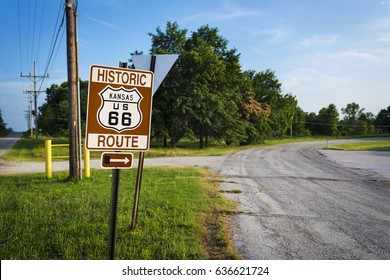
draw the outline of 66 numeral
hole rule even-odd
[[[121,119],[121,125],[124,126],[130,126],[131,124],[131,113],[129,112],[123,112],[121,116],[121,118],[119,118],[119,113],[116,111],[110,111],[108,117],[108,121],[109,125],[113,125],[114,126],[119,124],[119,119]]]

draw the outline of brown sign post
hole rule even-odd
[[[86,132],[86,148],[90,150],[123,151],[147,151],[150,146],[150,130],[152,101],[153,73],[149,71],[142,71],[130,69],[109,67],[105,66],[92,65],[90,71],[88,106]]]

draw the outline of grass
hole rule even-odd
[[[2,158],[6,160],[17,161],[45,161],[45,138],[39,138],[37,144],[35,143],[35,139],[22,137],[22,138],[18,140],[14,146],[9,150],[7,152]],[[52,149],[52,156],[63,156],[68,155],[69,147],[56,147]],[[52,144],[65,144],[69,143],[69,139],[64,137],[52,138]]]
[[[304,137],[302,138],[292,138],[267,140],[264,144],[241,146],[229,146],[218,143],[212,143],[209,147],[201,149],[198,148],[196,141],[185,141],[178,143],[177,148],[167,148],[152,144],[151,149],[144,155],[147,157],[171,157],[194,156],[216,156],[227,155],[241,150],[253,148],[266,145],[272,145],[308,141],[317,141],[324,140],[324,138],[312,137]],[[39,138],[37,145],[34,139],[28,138],[21,138],[6,154],[2,156],[2,159],[12,161],[44,161],[45,157],[44,138]],[[68,155],[68,147],[53,147],[52,152],[52,156],[64,156]],[[52,138],[52,144],[63,144],[68,143],[68,139],[64,137],[60,137],[58,138]],[[92,159],[96,159],[100,158],[101,152],[93,151],[90,154]],[[134,152],[134,156],[137,157],[138,153]]]
[[[216,259],[239,258],[232,247],[226,223],[226,215],[234,205],[219,195],[216,182],[204,168],[145,168],[143,178],[139,209],[138,224],[136,230],[130,231],[131,215],[135,181],[135,169],[121,173],[119,199],[116,252],[116,259]],[[42,174],[11,176],[0,176],[1,191],[0,196],[0,258],[5,259],[106,259],[111,185],[111,172],[106,170],[95,170],[91,178],[76,182],[68,181],[66,172],[53,173],[53,180],[45,180]]]
[[[333,145],[328,147],[328,149],[342,150],[355,151],[390,151],[390,142],[389,140],[387,141],[375,141],[357,142],[338,145]]]

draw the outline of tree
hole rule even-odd
[[[267,104],[269,106],[270,114],[267,118],[263,118],[262,122],[258,129],[263,138],[270,137],[283,137],[287,135],[291,128],[293,121],[294,111],[297,106],[297,101],[294,95],[288,94],[283,94],[281,88],[281,84],[277,78],[274,71],[268,69],[265,71],[257,72],[253,70],[246,71],[245,74],[247,80],[251,81],[251,85],[250,87],[255,93],[255,100],[263,104]]]
[[[273,95],[272,99],[269,100],[271,111],[270,119],[271,125],[273,129],[273,136],[282,138],[287,135],[292,125],[293,121],[294,111],[298,104],[296,99],[294,95],[288,94],[284,95],[279,93]]]
[[[312,112],[311,112],[307,114],[305,124],[306,129],[308,129],[312,135],[317,135],[319,134],[318,129],[319,126],[317,122],[317,117],[316,113]]]
[[[373,113],[369,112],[363,112],[359,117],[359,126],[360,130],[358,134],[366,135],[367,134],[373,134],[377,133],[377,131],[374,125],[375,121],[375,117]]]
[[[311,113],[307,115],[306,120],[306,128],[314,135],[323,135],[336,136],[340,134],[338,129],[339,121],[339,114],[337,109],[334,104],[329,104],[329,107],[324,107],[319,111],[318,115]]]
[[[182,59],[180,55],[178,60],[167,75],[154,96],[153,104],[152,125],[152,133],[155,138],[160,139],[164,139],[164,145],[167,146],[167,138],[170,138],[170,146],[173,148],[180,139],[189,132],[188,117],[190,101],[183,88],[182,75]],[[155,34],[149,33],[152,40],[152,47],[150,51],[153,54],[180,54],[183,52],[183,47],[186,41],[187,30],[179,28],[177,23],[167,22],[165,33],[158,27]]]
[[[46,102],[42,104],[39,108],[39,127],[46,133],[50,135],[62,135],[60,136],[68,135],[69,131],[68,126],[68,82],[63,82],[59,87],[57,84],[53,84],[48,88],[46,90]],[[82,122],[81,131],[85,131],[86,114],[87,106],[88,81],[80,81],[80,98],[81,124]]]
[[[321,129],[319,134],[324,135],[335,136],[339,135],[338,125],[339,123],[339,114],[335,104],[330,104],[327,108],[323,108],[319,113],[318,116],[318,120],[322,125]]]
[[[206,25],[199,28],[196,32],[192,32],[191,36],[187,41],[184,48],[183,58],[183,76],[185,83],[185,90],[192,100],[190,120],[191,128],[195,135],[199,137],[199,142],[200,148],[207,146],[207,140],[210,135],[218,139],[223,139],[229,143],[238,142],[245,136],[239,110],[239,106],[241,95],[239,92],[241,72],[239,62],[239,56],[234,49],[227,49],[227,40],[218,34],[218,29]]]
[[[298,106],[294,109],[294,113],[292,127],[292,135],[297,136],[305,136],[310,135],[310,131],[307,129],[305,125],[307,117],[308,114],[301,108]]]
[[[46,90],[46,102],[42,104],[39,108],[40,115],[38,119],[39,121],[39,127],[46,133],[50,135],[68,135],[68,91],[67,82],[63,82],[59,87],[57,84],[53,84],[48,88]]]
[[[347,106],[346,107],[341,109],[342,113],[346,116],[344,116],[344,121],[348,122],[350,124],[356,124],[361,115],[365,109],[364,108],[360,109],[360,105],[354,102],[347,104]]]
[[[335,136],[339,135],[340,133],[338,129],[339,119],[339,113],[337,109],[335,104],[330,104],[327,109],[326,111],[327,115],[327,120],[329,125],[328,130],[328,135]]]
[[[242,118],[245,122],[244,125],[246,138],[241,141],[240,144],[249,144],[261,142],[265,139],[264,134],[260,132],[267,126],[268,117],[272,113],[268,104],[259,102],[255,98],[255,93],[251,91],[245,91],[243,95],[241,106],[241,110]]]
[[[387,109],[381,109],[376,118],[374,122],[376,127],[383,133],[390,133],[390,106],[388,106]]]
[[[270,104],[273,99],[282,93],[281,86],[282,85],[277,78],[275,72],[268,68],[267,70],[256,73],[254,70],[248,71],[248,74],[251,78],[252,82],[253,90],[256,94],[256,100],[266,103]]]
[[[4,136],[7,135],[10,131],[11,130],[7,128],[7,124],[4,121],[2,116],[2,112],[0,108],[0,136]]]
[[[368,113],[364,112],[365,108],[360,108],[359,104],[353,102],[346,105],[346,107],[341,109],[343,114],[345,115],[343,121],[340,123],[343,125],[343,129],[345,134],[354,135],[364,135],[376,132],[373,125],[374,121],[374,117],[372,113]]]

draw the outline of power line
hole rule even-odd
[[[51,41],[47,56],[47,60],[45,66],[45,70],[43,75],[36,75],[36,62],[41,52],[41,40],[42,30],[44,30],[43,24],[45,16],[45,8],[47,3],[43,0],[39,1],[37,0],[28,2],[28,5],[24,5],[18,0],[17,5],[18,21],[19,49],[20,76],[29,78],[34,83],[34,90],[25,91],[28,93],[34,98],[35,104],[35,127],[38,131],[38,124],[37,120],[38,116],[37,107],[37,98],[40,92],[41,94],[44,80],[49,77],[48,71],[54,57],[55,58],[59,50],[59,44],[62,40],[61,32],[63,28],[65,16],[65,12],[63,0],[59,0],[59,3],[57,17],[55,22]],[[34,71],[33,75],[29,70],[29,75],[23,75],[22,73],[25,66],[29,65],[29,61],[34,57],[37,59],[33,61]],[[24,65],[24,57],[27,58],[27,65]],[[23,36],[22,32],[25,32],[27,36]],[[27,45],[22,42],[27,40]],[[63,12],[61,18],[61,10]],[[27,69],[31,69],[30,65]],[[36,137],[38,134],[36,131]],[[39,89],[37,86],[38,83]]]
[[[27,40],[27,64],[29,60],[29,53],[30,37],[30,28],[27,28],[27,35],[28,33]],[[28,3],[28,10],[27,23],[29,27],[30,24],[30,0]],[[29,68],[30,70],[31,72],[31,68]]]
[[[46,76],[56,47],[59,35],[64,23],[65,13],[65,9],[64,9],[62,17],[60,26],[58,28],[57,32],[55,32],[56,30],[55,28],[54,30],[51,47],[50,48],[48,58],[45,69],[44,74],[44,76]],[[57,14],[57,18],[56,27],[58,22],[58,21],[61,9],[60,8],[58,15]],[[40,85],[39,90],[41,90],[43,84],[44,78],[43,78]],[[61,8],[62,4],[60,7]],[[53,41],[54,38],[54,43]],[[55,38],[54,36],[55,34]]]
[[[38,40],[37,52],[35,61],[38,61],[39,55],[40,46],[41,40],[42,31],[44,23],[44,19],[45,3],[47,2],[43,1],[42,2],[42,6],[40,20],[40,24]]]
[[[35,41],[35,37],[36,21],[36,16],[37,4],[37,0],[35,0],[34,14],[33,25],[32,34],[32,38],[31,55],[31,59],[33,59],[34,47]]]
[[[22,67],[22,54],[21,37],[21,32],[20,15],[20,0],[17,1],[18,15],[18,23],[19,39],[19,52],[20,58],[19,56],[20,64],[20,70],[21,72],[23,68]]]

